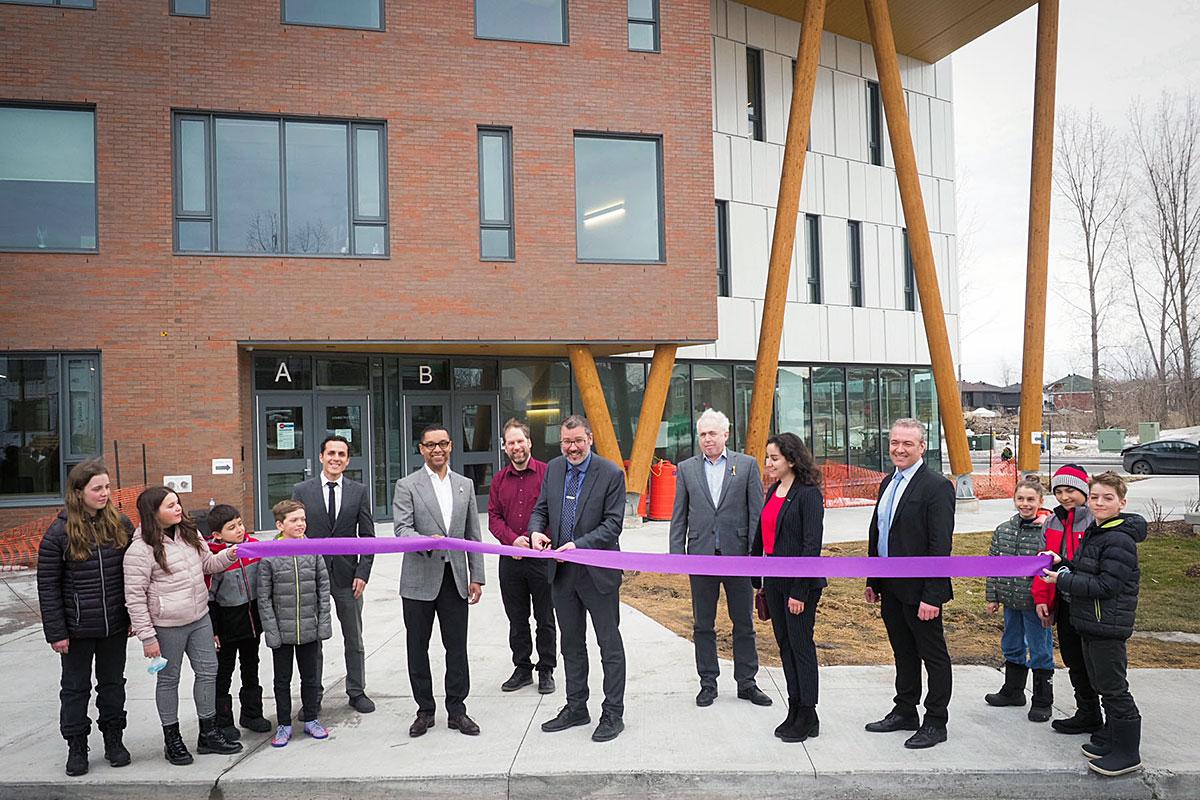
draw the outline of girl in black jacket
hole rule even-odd
[[[792,433],[783,433],[767,438],[765,474],[773,481],[752,543],[752,555],[783,556],[820,556],[823,536],[823,498],[820,488],[820,476],[810,452],[799,437]],[[786,679],[789,704],[788,716],[775,730],[775,735],[785,742],[802,742],[819,734],[819,722],[816,710],[818,695],[818,664],[813,636],[816,610],[823,588],[828,584],[824,578],[765,578],[764,592]]]
[[[45,638],[62,660],[60,729],[70,748],[65,773],[73,777],[88,772],[88,736],[92,727],[88,715],[93,659],[95,666],[99,726],[104,735],[104,756],[114,768],[130,764],[130,754],[121,741],[126,722],[124,676],[129,620],[125,605],[122,561],[133,527],[129,519],[117,512],[110,500],[110,482],[107,467],[97,459],[76,464],[67,477],[65,508],[45,533],[39,548],[37,571],[38,594]]]

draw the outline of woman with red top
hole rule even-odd
[[[752,546],[752,554],[781,557],[820,556],[822,547],[824,502],[820,487],[821,477],[810,452],[799,437],[791,432],[770,436],[766,446],[766,474],[772,481]],[[775,735],[785,742],[800,742],[819,735],[819,722],[816,711],[818,696],[818,666],[813,635],[816,611],[822,590],[828,584],[824,578],[767,578],[762,581],[786,679],[789,711],[786,720],[775,729]]]

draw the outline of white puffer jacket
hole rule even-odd
[[[229,547],[214,555],[205,544],[200,551],[183,541],[181,537],[163,536],[163,547],[169,572],[163,570],[154,557],[153,548],[142,538],[140,526],[134,533],[123,562],[125,598],[134,634],[146,645],[157,641],[156,626],[177,627],[191,624],[208,614],[209,591],[203,576],[223,571],[236,560],[235,550]]]

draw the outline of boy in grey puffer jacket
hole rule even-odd
[[[258,582],[259,612],[267,645],[273,650],[274,682],[278,727],[271,744],[276,747],[286,746],[292,735],[291,702],[292,665],[294,660],[300,671],[302,709],[300,715],[306,733],[317,739],[327,738],[328,731],[318,720],[323,693],[322,678],[322,641],[331,637],[331,614],[330,583],[323,557],[318,555],[268,557],[259,561]],[[272,508],[280,539],[303,539],[306,526],[304,505],[294,500],[283,500]]]

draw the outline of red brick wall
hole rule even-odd
[[[95,104],[98,115],[99,254],[0,254],[0,350],[101,350],[106,457],[115,438],[140,481],[140,443],[147,443],[149,479],[176,472],[194,474],[196,507],[211,497],[249,499],[250,473],[239,456],[244,442],[250,459],[249,359],[239,355],[237,342],[415,340],[712,340],[716,333],[708,0],[670,3],[662,11],[662,54],[628,52],[624,2],[570,0],[570,46],[476,40],[471,0],[424,3],[387,1],[385,32],[282,25],[279,0],[215,2],[211,19],[170,17],[167,0],[98,0],[96,11],[0,4],[0,99]],[[387,260],[172,256],[171,109],[385,119],[387,131],[391,257]],[[662,134],[667,263],[663,265],[575,264],[573,130]],[[513,128],[516,263],[479,261],[476,130],[480,124]],[[209,458],[233,455],[235,476],[210,477]],[[0,528],[27,512],[0,510]]]

